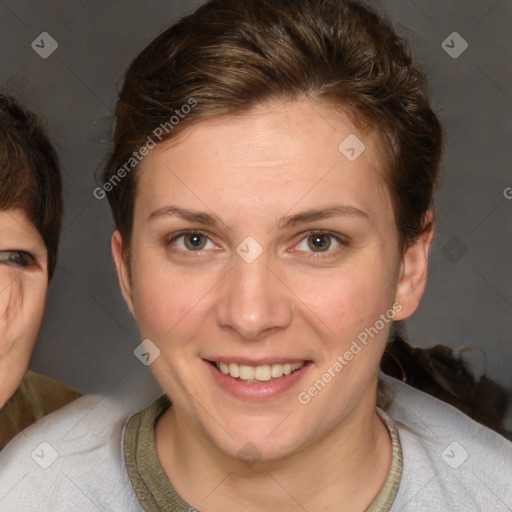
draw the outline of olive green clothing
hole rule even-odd
[[[154,429],[156,421],[163,412],[171,405],[168,398],[164,395],[150,406],[131,418],[127,424],[124,439],[124,454],[127,472],[138,500],[146,512],[170,511],[175,512],[190,512],[195,510],[180,497],[167,477],[158,459],[155,446]],[[386,512],[390,510],[398,490],[402,471],[402,453],[397,428],[393,420],[381,409],[377,408],[378,413],[388,428],[392,441],[392,459],[388,475],[380,491],[365,512]]]
[[[0,411],[0,450],[17,434],[46,415],[60,408],[81,396],[80,392],[56,380],[28,370],[25,375],[20,386]]]

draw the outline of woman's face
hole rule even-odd
[[[48,287],[47,252],[43,241],[39,233],[20,208],[6,211],[0,211],[0,409],[4,405],[20,384],[29,362],[30,357],[42,320]]]
[[[242,117],[227,117],[200,123],[188,129],[178,143],[160,145],[147,156],[140,166],[128,271],[119,234],[113,236],[113,249],[125,298],[148,345],[152,371],[173,402],[176,419],[202,435],[223,452],[235,456],[249,442],[268,460],[294,453],[328,434],[366,407],[374,410],[378,365],[392,322],[412,314],[422,293],[429,236],[401,257],[390,198],[382,179],[384,162],[374,137],[359,132],[346,116],[303,102],[273,104]]]

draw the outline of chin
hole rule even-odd
[[[201,427],[212,445],[229,458],[238,459],[247,466],[251,466],[257,463],[272,463],[291,456],[295,454],[303,448],[307,441],[309,429],[304,420],[299,421],[292,408],[281,414],[272,414],[265,416],[257,416],[241,412],[228,418],[229,410],[222,415],[217,411],[216,418],[219,422],[214,425],[210,416],[201,418]]]

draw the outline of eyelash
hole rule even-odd
[[[35,264],[35,260],[33,256],[29,253],[24,251],[8,250],[9,251],[0,251],[0,264],[4,264],[15,267],[22,268],[26,268],[31,266]],[[18,261],[14,260],[15,257]]]
[[[347,238],[331,232],[322,230],[312,230],[304,233],[304,236],[294,245],[298,245],[305,240],[312,236],[317,235],[327,236],[332,238],[341,246],[348,246],[349,242]],[[166,240],[165,244],[169,247],[179,239],[188,235],[201,235],[206,237],[211,242],[210,236],[206,232],[199,230],[191,230],[187,231],[183,231],[174,235]],[[331,257],[336,249],[330,248],[322,252],[306,251],[292,251],[295,252],[307,252],[311,253],[311,256],[306,256],[310,258],[324,258]],[[206,249],[195,251],[172,248],[172,251],[179,252],[188,257],[192,257],[196,254],[202,254]]]

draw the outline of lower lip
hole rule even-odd
[[[244,399],[260,400],[273,398],[283,394],[297,384],[300,379],[307,373],[312,363],[310,362],[305,363],[301,368],[288,375],[283,375],[282,377],[268,381],[252,383],[236,379],[228,375],[224,374],[208,361],[204,361],[216,382],[226,391],[236,397]]]

